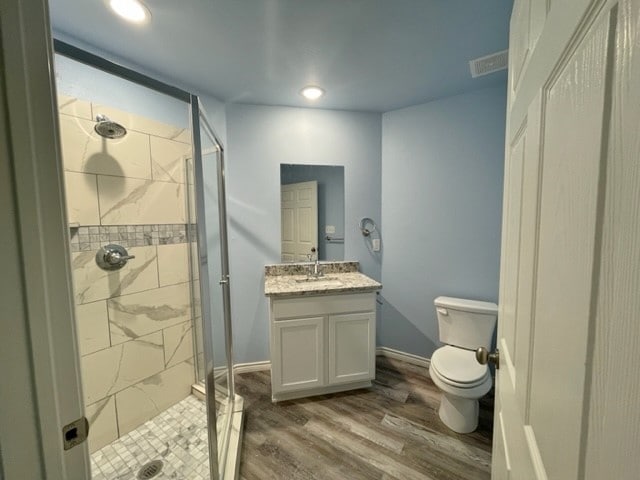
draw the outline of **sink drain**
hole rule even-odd
[[[160,460],[154,460],[142,466],[137,475],[138,480],[146,480],[151,479],[160,473],[163,467],[163,462]]]

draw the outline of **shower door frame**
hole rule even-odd
[[[232,413],[235,400],[232,363],[232,345],[227,232],[226,219],[226,195],[224,181],[224,152],[222,144],[207,120],[203,115],[198,96],[98,56],[60,40],[53,38],[54,52],[132,82],[185,102],[190,107],[196,198],[196,216],[203,219],[201,224],[197,224],[198,240],[198,260],[200,284],[201,319],[203,328],[204,340],[206,402],[210,474],[212,480],[220,480],[220,464],[218,456],[218,437],[217,433],[212,331],[210,312],[210,281],[207,266],[205,215],[202,155],[200,129],[204,128],[215,141],[219,157],[217,163],[221,261],[222,277],[220,281],[223,294],[223,312],[224,318],[229,400],[230,404],[229,417]],[[197,368],[194,363],[194,380],[198,379]],[[222,459],[222,465],[226,465],[226,459]]]
[[[227,452],[231,417],[234,411],[235,395],[232,362],[231,306],[230,295],[227,227],[226,220],[227,219],[224,159],[224,146],[208,122],[197,96],[191,95],[191,121],[193,140],[193,151],[197,218],[205,218],[205,196],[201,129],[205,130],[207,134],[215,143],[217,158],[218,208],[221,265],[221,276],[219,283],[222,289],[224,331],[225,329],[225,352],[227,369],[228,403],[229,401],[227,416],[223,430],[225,437],[223,442],[225,457]],[[219,463],[218,450],[215,374],[212,321],[205,322],[206,317],[211,320],[209,291],[211,293],[208,271],[208,261],[206,223],[202,222],[197,228],[198,242],[198,261],[200,284],[200,293],[202,313],[205,361],[205,384],[210,450],[210,470],[215,473],[212,479],[217,480],[219,476],[227,479],[227,472],[219,473],[226,465],[226,457]],[[213,458],[212,443],[215,444],[215,465]],[[211,441],[213,432],[215,442]],[[202,250],[199,246],[206,246]]]

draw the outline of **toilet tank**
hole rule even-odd
[[[495,303],[440,296],[434,300],[439,324],[439,337],[441,342],[451,345],[474,350],[480,347],[491,348],[491,343],[497,319],[498,307]]]

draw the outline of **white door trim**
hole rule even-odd
[[[6,252],[15,268],[0,273],[1,282],[10,288],[0,293],[8,311],[22,313],[16,318],[4,318],[0,321],[3,343],[11,343],[11,348],[0,348],[0,360],[17,384],[7,385],[4,381],[0,396],[0,439],[4,475],[9,479],[18,478],[74,479],[90,478],[89,458],[86,443],[66,451],[63,447],[62,427],[83,416],[83,404],[73,310],[70,256],[64,204],[63,181],[56,112],[52,46],[46,2],[39,0],[0,0],[1,67],[0,92],[3,103],[0,112],[4,148],[0,151],[2,168],[13,176],[6,180],[13,196],[1,208],[11,223],[2,236],[13,249]],[[17,398],[17,392],[28,395],[28,398]],[[20,357],[4,358],[12,352]]]

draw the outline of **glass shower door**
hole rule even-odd
[[[198,380],[204,383],[206,394],[205,398],[209,427],[210,461],[212,478],[224,478],[225,459],[227,452],[234,395],[231,365],[231,335],[229,277],[223,149],[194,97],[192,101],[192,120],[194,134],[193,193],[192,197],[195,208],[190,208],[190,217],[197,218],[196,226],[197,240],[197,256],[191,264],[200,281],[195,283],[194,296],[201,295],[201,302],[193,302],[201,306],[203,312],[196,312],[198,326],[196,333],[197,369]]]

